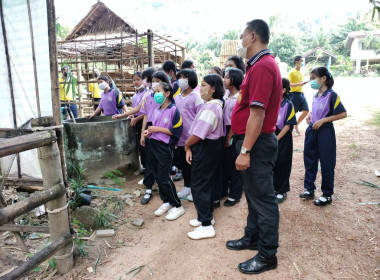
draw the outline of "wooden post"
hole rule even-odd
[[[182,62],[181,65],[186,59],[186,48],[182,48]]]
[[[40,147],[38,151],[40,165],[43,179],[43,183],[45,190],[47,190],[63,181],[60,157],[57,143],[52,143],[51,145]],[[62,195],[56,199],[48,202],[46,204],[48,215],[49,225],[51,236],[51,240],[54,242],[67,232],[70,231],[68,210],[66,206],[67,202],[66,195]],[[71,253],[69,256],[63,259],[56,259],[58,273],[68,273],[73,267],[73,256]],[[57,252],[56,256],[61,256],[69,254],[72,247],[70,243]],[[56,213],[49,212],[56,209],[63,209]]]
[[[82,75],[81,62],[80,64],[81,60],[80,58],[78,59],[77,60],[77,65],[76,63],[77,71],[77,81],[78,81],[77,85],[78,89],[79,101],[80,103],[83,102],[82,87],[81,88]],[[84,117],[84,110],[82,105],[80,105],[80,117]]]
[[[58,73],[57,58],[56,32],[56,27],[55,22],[56,18],[54,0],[46,0],[48,22],[47,20],[49,39],[49,50],[50,66],[51,88],[53,115],[56,125],[62,125],[61,115],[60,102]],[[66,168],[66,163],[64,150],[63,133],[63,129],[61,128],[56,130],[58,139],[57,141],[60,153],[61,163],[62,172],[65,185],[68,186],[68,182]]]
[[[50,233],[50,231],[49,227],[45,226],[32,226],[20,225],[10,224],[7,224],[0,226],[0,231],[4,231],[23,232],[31,232],[38,233],[36,232],[45,233]]]
[[[153,34],[152,30],[148,29],[147,34],[148,52],[148,65],[149,67],[153,67],[154,65],[154,47],[153,38]]]

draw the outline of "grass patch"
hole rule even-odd
[[[380,125],[380,110],[378,110],[374,112],[372,117],[370,121],[370,124],[375,125]]]
[[[357,149],[358,147],[359,146],[354,143],[351,143],[351,145],[350,143],[348,147],[351,149]]]

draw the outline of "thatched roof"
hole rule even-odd
[[[107,33],[111,34],[116,33],[127,33],[131,34],[136,33],[135,29],[131,24],[121,17],[117,15],[111,10],[102,2],[98,1],[97,3],[93,5],[87,15],[76,25],[72,31],[65,40],[70,40],[75,39],[82,36],[87,36],[103,34]]]

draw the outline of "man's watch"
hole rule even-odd
[[[244,155],[251,152],[251,151],[246,149],[245,147],[241,147],[241,154],[245,154]]]

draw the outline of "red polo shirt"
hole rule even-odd
[[[255,64],[247,66],[247,72],[243,82],[240,88],[239,96],[232,113],[231,124],[231,128],[234,134],[237,135],[245,134],[247,122],[250,114],[250,106],[259,106],[265,108],[265,116],[262,128],[261,133],[266,134],[274,133],[282,98],[282,78],[278,67],[273,56],[271,55],[263,55]]]

